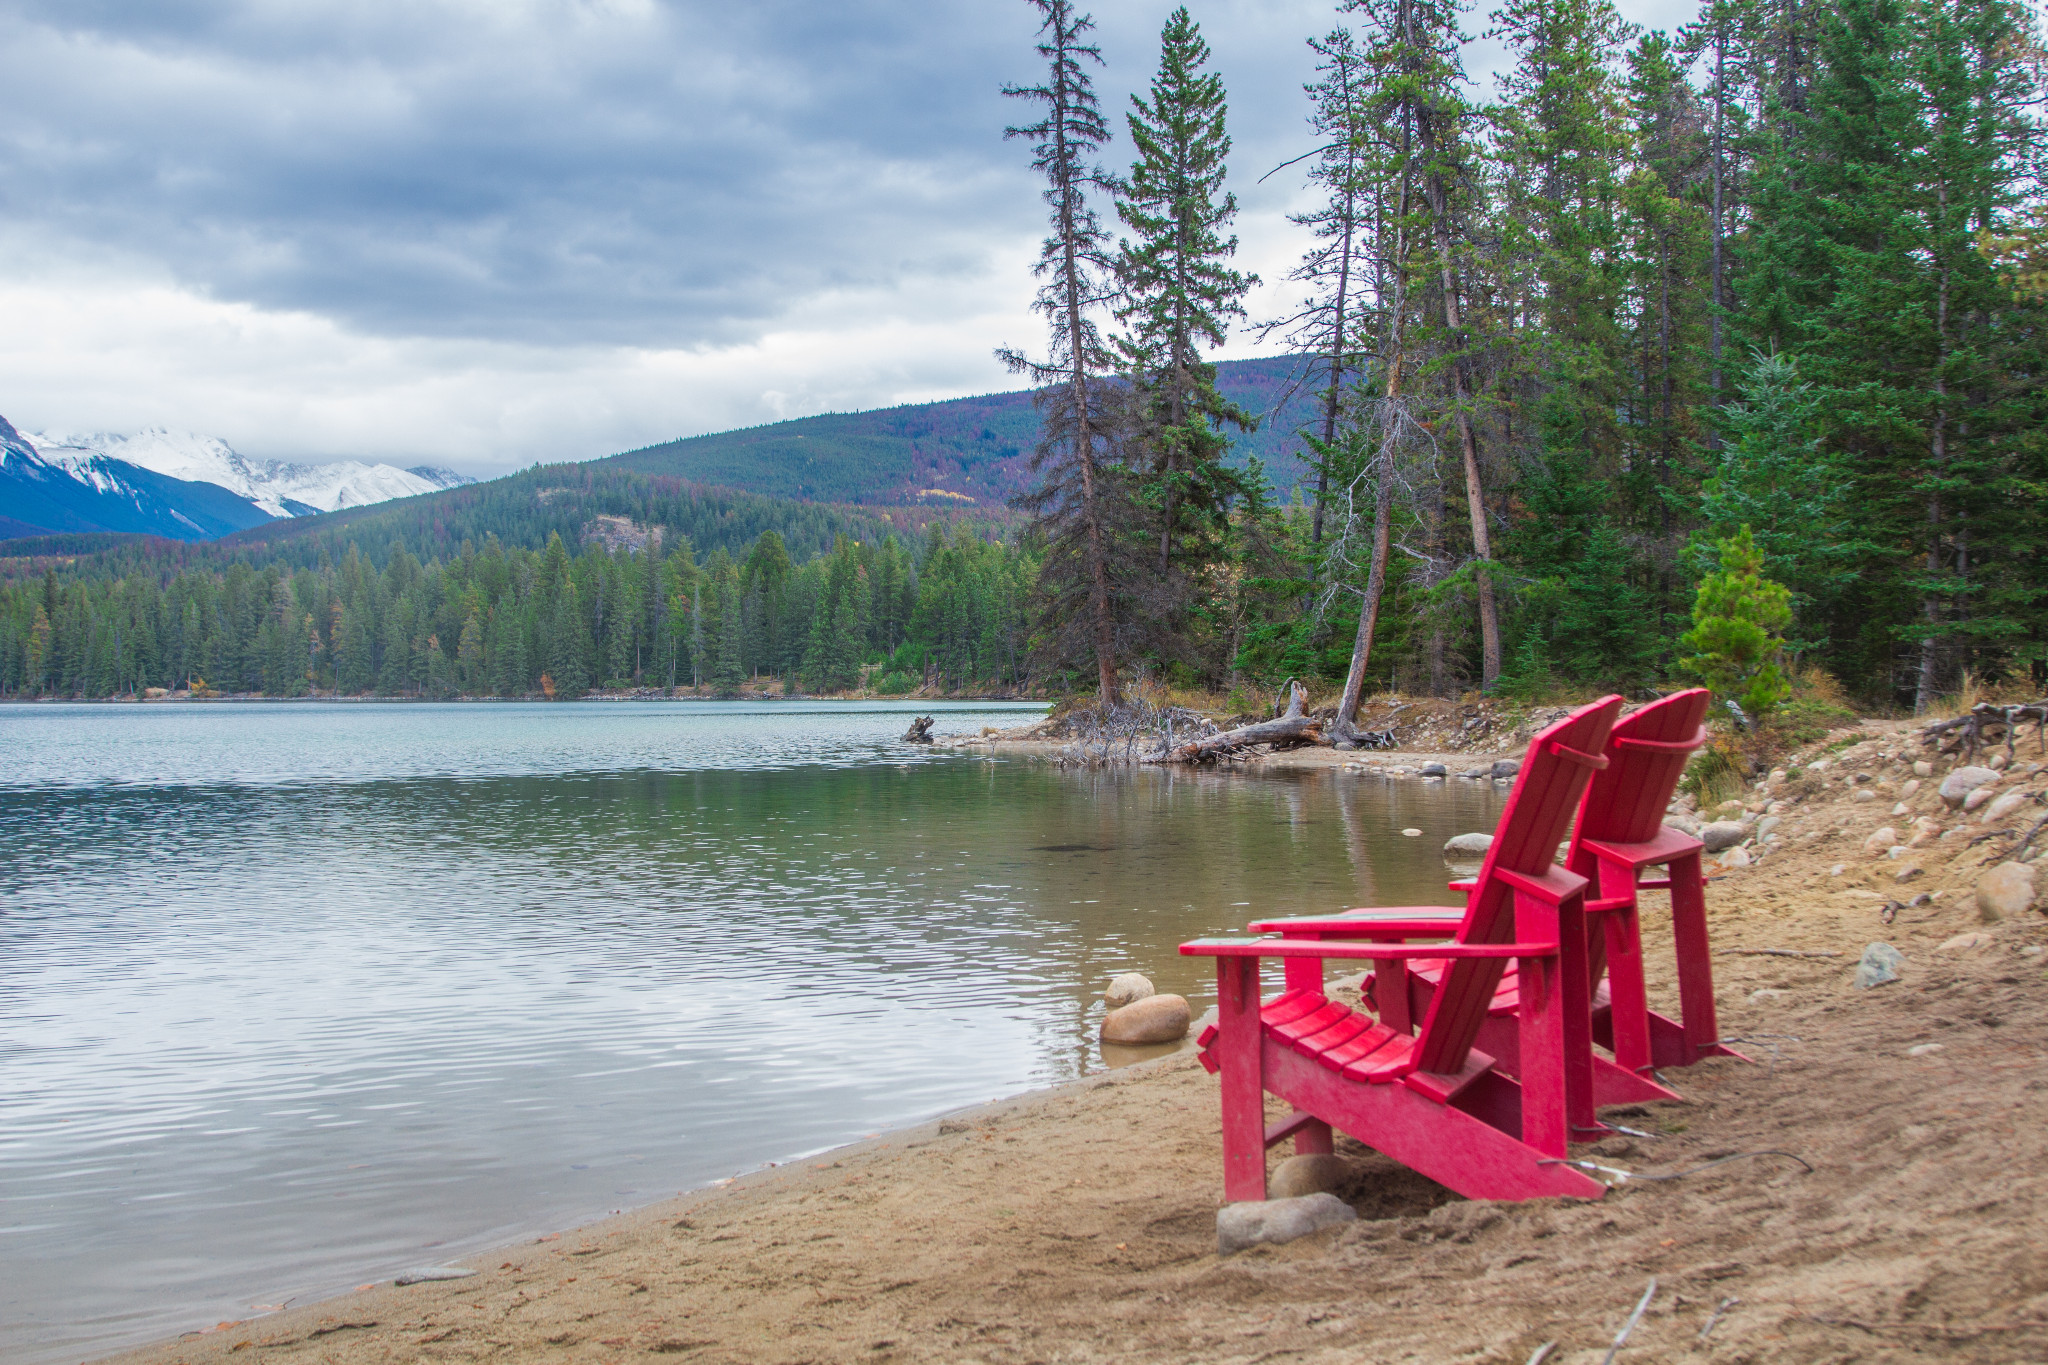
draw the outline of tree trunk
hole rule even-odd
[[[1290,703],[1282,717],[1241,727],[1169,749],[1140,761],[1150,764],[1207,762],[1230,752],[1256,744],[1282,742],[1293,740],[1313,742],[1321,740],[1320,722],[1305,714],[1306,693],[1297,681],[1289,680]]]

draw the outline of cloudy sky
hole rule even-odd
[[[25,429],[129,431],[158,424],[218,435],[257,457],[431,460],[483,475],[785,417],[1012,388],[990,349],[1039,343],[1028,269],[1043,223],[1025,146],[1000,137],[1021,110],[996,93],[1003,80],[1034,80],[1034,10],[1015,0],[0,0],[0,48],[10,59],[0,141],[0,413]],[[1284,216],[1302,203],[1299,175],[1258,176],[1310,146],[1303,127],[1306,38],[1334,24],[1332,5],[1301,0],[1193,0],[1230,91],[1244,264],[1273,282],[1252,307],[1272,314],[1292,295],[1280,282],[1302,244]],[[1167,0],[1096,0],[1105,105],[1115,109],[1150,76]],[[1664,27],[1691,17],[1688,0],[1623,0],[1631,20]],[[1482,75],[1494,60],[1482,42],[1471,61]]]

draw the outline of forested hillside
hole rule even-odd
[[[43,547],[0,588],[0,689],[11,695],[101,695],[201,678],[224,690],[573,695],[587,686],[774,674],[811,688],[847,686],[865,664],[893,690],[919,682],[1117,695],[1134,671],[1217,691],[1297,677],[1343,688],[1338,727],[1366,691],[1544,693],[1705,680],[1750,711],[1770,709],[1795,676],[1825,673],[1867,704],[1925,707],[1972,676],[2038,686],[2048,675],[2048,435],[2044,435],[2043,53],[2031,13],[2008,0],[1715,0],[1675,34],[1637,31],[1604,0],[1510,0],[1488,20],[1512,59],[1492,90],[1465,78],[1468,12],[1451,0],[1348,0],[1314,38],[1299,173],[1314,192],[1289,317],[1249,318],[1236,253],[1225,68],[1185,9],[1166,17],[1152,83],[1116,120],[1098,106],[1092,72],[1155,54],[1101,53],[1069,0],[1034,0],[1043,81],[1010,88],[1050,212],[1039,272],[1043,349],[1000,352],[1039,392],[779,423],[352,512],[256,527],[212,546]],[[1291,358],[1217,366],[1207,356],[1246,328],[1289,344]],[[1238,90],[1238,100],[1299,99],[1296,91]],[[1275,413],[1286,374],[1310,386]],[[715,492],[671,473],[755,489]],[[1308,451],[1300,484],[1280,456]]]
[[[1042,418],[1031,391],[1024,390],[856,413],[828,414],[664,443],[611,457],[606,464],[781,497],[883,506],[968,499],[982,508],[999,508],[1033,484],[1029,457],[1041,434]],[[1279,490],[1290,490],[1307,472],[1300,429],[1313,404],[1302,358],[1279,357],[1219,363],[1218,387],[1237,405],[1260,420],[1234,443],[1230,458],[1238,466],[1256,457]]]

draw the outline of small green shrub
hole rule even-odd
[[[1681,661],[1681,666],[1703,679],[1719,698],[1736,700],[1753,723],[1764,718],[1792,692],[1777,662],[1785,645],[1781,634],[1792,620],[1789,589],[1762,576],[1763,556],[1756,546],[1749,525],[1742,526],[1736,535],[1718,542],[1720,570],[1702,578],[1693,612],[1694,627],[1679,642],[1695,653]]]
[[[909,674],[899,671],[893,671],[883,675],[874,685],[874,691],[880,695],[889,696],[901,696],[912,692],[916,686],[916,682]]]

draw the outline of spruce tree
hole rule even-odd
[[[1241,479],[1222,462],[1229,443],[1220,428],[1226,423],[1248,431],[1253,419],[1223,397],[1202,351],[1224,344],[1232,318],[1244,317],[1243,296],[1258,280],[1228,267],[1238,239],[1222,235],[1238,211],[1235,195],[1223,189],[1230,143],[1222,78],[1204,68],[1212,54],[1184,6],[1173,11],[1162,30],[1160,64],[1147,97],[1132,95],[1126,122],[1137,156],[1117,202],[1118,215],[1135,236],[1119,242],[1117,317],[1129,330],[1115,342],[1140,404],[1141,441],[1149,469],[1144,492],[1158,519],[1158,572],[1170,572],[1177,538],[1220,531],[1230,499],[1242,491]]]

